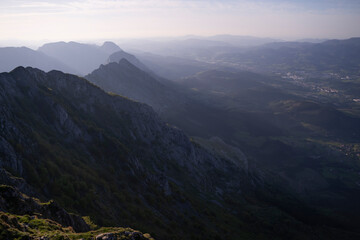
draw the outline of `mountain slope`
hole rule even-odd
[[[153,77],[148,73],[143,71],[136,67],[127,60],[122,58],[118,63],[113,62],[106,65],[101,65],[99,69],[94,70],[91,74],[87,75],[85,78],[109,92],[112,92],[152,106],[157,112],[162,112],[175,104],[177,104],[181,97],[175,98],[179,95],[175,91],[159,82],[158,80]]]
[[[260,132],[265,129],[271,129],[276,132],[276,128],[261,120],[254,124],[255,120],[248,120],[247,118],[253,119],[255,116],[249,113],[250,116],[229,114],[228,110],[212,106],[215,104],[209,104],[193,97],[194,93],[190,91],[184,91],[180,86],[175,83],[172,85],[161,83],[149,74],[142,71],[124,59],[117,63],[111,63],[101,67],[85,77],[90,81],[107,91],[115,93],[150,105],[164,119],[174,125],[182,129],[193,136],[199,136],[207,138],[215,136],[223,138],[226,137],[228,142],[233,142],[227,137],[234,134],[233,128],[234,122],[240,122],[241,128],[249,129],[251,130],[256,129]]]

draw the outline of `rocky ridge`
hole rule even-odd
[[[114,199],[115,193],[125,186],[127,192],[138,197],[137,203],[149,213],[154,212],[156,217],[167,223],[169,217],[175,214],[170,209],[177,208],[175,215],[186,212],[192,215],[198,211],[184,194],[191,189],[207,194],[212,194],[217,189],[222,189],[221,193],[214,196],[221,198],[222,194],[248,185],[248,177],[241,168],[225,158],[209,153],[199,145],[192,143],[183,132],[163,122],[150,106],[115,95],[109,95],[98,87],[81,78],[56,71],[45,73],[36,69],[19,67],[11,72],[0,74],[0,98],[3,114],[1,118],[1,166],[26,179],[36,190],[41,198],[53,197],[69,208],[83,214],[90,210],[97,220],[106,218],[113,223],[122,223],[121,212],[128,203],[120,200],[118,206],[114,205],[108,210],[109,203],[120,199]],[[157,198],[169,199],[165,207],[156,204]],[[58,195],[58,190],[68,192],[68,196]],[[81,197],[91,195],[91,203]],[[103,187],[103,184],[112,185],[111,190]],[[124,182],[124,177],[134,180]],[[85,208],[80,207],[86,203],[90,205]],[[119,169],[116,173],[109,169]],[[76,201],[68,201],[69,197]],[[77,182],[83,182],[84,187]],[[215,173],[217,177],[210,177]],[[90,175],[99,176],[94,178]]]

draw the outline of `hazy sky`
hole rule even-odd
[[[285,39],[314,38],[346,38],[360,35],[360,0],[251,0],[120,0],[0,0],[0,41],[4,42],[5,40],[38,41],[108,39],[168,36],[178,36],[190,34],[201,35],[230,34],[280,38]]]

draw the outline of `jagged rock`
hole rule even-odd
[[[104,233],[102,234],[98,234],[100,235],[96,236],[96,240],[116,240],[117,238],[115,234],[113,233]]]
[[[150,238],[145,237],[142,233],[138,232],[134,232],[124,231],[126,232],[118,233],[105,233],[97,235],[95,239],[98,240],[118,240],[122,239],[135,240],[146,240]]]
[[[55,202],[51,201],[47,203],[40,203],[39,201],[25,195],[21,193],[13,187],[4,185],[0,185],[0,211],[8,212],[14,214],[22,215],[29,214],[27,215],[41,214],[41,217],[44,218],[53,220],[59,223],[65,227],[71,226],[74,230],[78,232],[83,232],[88,231],[91,229],[82,218],[76,215],[68,213]]]
[[[21,174],[23,169],[21,152],[26,150],[24,148],[29,146],[29,144],[25,137],[20,131],[14,122],[15,117],[7,107],[3,103],[0,109],[0,167],[3,167],[11,169],[15,172]],[[0,88],[0,99],[2,94],[1,92],[5,90]],[[2,101],[6,101],[5,99]]]

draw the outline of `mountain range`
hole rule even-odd
[[[1,136],[2,167],[18,177],[22,177],[34,190],[38,197],[45,199],[53,198],[62,206],[76,213],[89,216],[98,224],[102,226],[114,225],[132,226],[150,233],[156,239],[197,237],[209,239],[220,237],[224,239],[238,237],[247,238],[260,237],[266,235],[281,238],[288,236],[297,236],[301,239],[312,231],[325,236],[329,231],[319,225],[328,222],[331,230],[335,226],[331,219],[325,220],[320,215],[313,214],[312,226],[307,225],[303,213],[311,210],[304,204],[289,195],[287,200],[277,198],[275,192],[285,197],[287,193],[268,182],[267,174],[255,169],[248,169],[247,159],[235,153],[240,151],[216,140],[206,141],[191,140],[181,131],[164,123],[150,107],[141,103],[134,102],[118,95],[111,95],[81,78],[56,71],[45,73],[36,69],[19,67],[11,72],[0,74],[2,111]],[[283,225],[288,221],[295,226],[279,232],[278,228],[265,228],[267,224]],[[271,215],[258,214],[255,206],[265,212],[270,211],[278,212],[282,217],[275,221]],[[273,208],[279,205],[285,201],[288,208]]]
[[[58,60],[38,51],[35,51],[29,48],[23,47],[7,47],[3,48],[0,48],[0,72],[5,72],[10,71],[19,66],[31,66],[42,69],[45,71],[48,71],[56,69],[66,72],[76,73],[76,71],[72,68]]]
[[[64,72],[84,76],[97,68],[102,64],[106,64],[109,58],[113,53],[118,52],[126,54],[125,58],[133,59],[135,57],[122,51],[119,46],[118,46],[112,42],[104,42],[102,46],[73,42],[57,42],[55,43],[47,43],[37,49],[39,50],[34,50],[24,47],[10,47],[0,48],[0,72],[7,72],[12,70],[18,66],[28,66],[38,68],[44,71],[59,70]]]
[[[54,43],[49,43],[42,46],[37,50],[47,55],[57,59],[62,62],[64,62],[76,69],[81,75],[85,75],[89,73],[93,70],[97,68],[102,64],[106,62],[110,55],[113,53],[122,50],[117,45],[111,42],[106,42],[100,47],[95,45],[85,44],[74,42],[58,42]]]
[[[279,42],[243,49],[225,44],[219,47],[216,39],[207,39],[205,44],[190,55],[180,57],[155,55],[150,53],[134,56],[124,51],[114,43],[106,42],[101,46],[63,42],[46,44],[37,51],[24,48],[1,49],[11,61],[0,55],[3,62],[22,65],[22,56],[28,56],[29,64],[37,63],[42,70],[30,67],[18,67],[0,75],[0,238],[9,239],[69,238],[74,239],[332,239],[359,239],[359,199],[360,109],[357,101],[359,85],[356,76],[357,57],[348,49],[356,51],[358,39],[327,41],[320,43],[295,43]],[[332,71],[337,74],[353,74],[348,77],[315,78],[269,73],[280,69],[295,71],[301,68],[317,73]],[[263,67],[263,71],[251,72],[242,70],[244,65]],[[203,42],[191,40],[183,44],[189,47]],[[174,77],[169,80],[157,75],[160,71]],[[77,74],[81,77],[56,70],[62,66],[64,71]]]
[[[350,38],[352,39],[340,40],[328,40],[320,43],[292,42],[287,42],[269,43],[251,50],[240,51],[236,51],[219,54],[214,58],[219,61],[223,61],[238,65],[246,68],[253,69],[264,72],[271,72],[302,71],[306,71],[319,73],[331,71],[344,74],[359,74],[359,68],[358,68],[360,60],[357,52],[360,52],[360,38]]]

